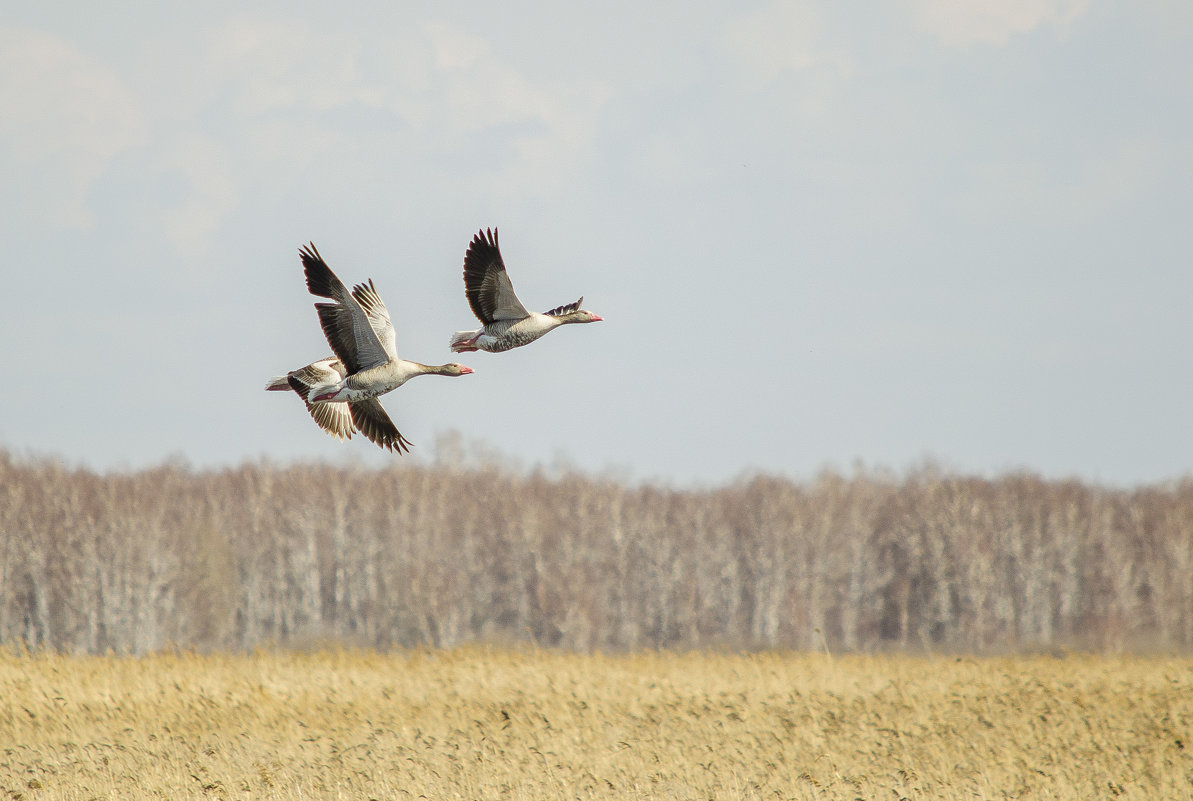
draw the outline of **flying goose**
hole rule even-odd
[[[418,375],[460,376],[472,373],[471,368],[455,363],[432,366],[398,358],[394,329],[388,312],[371,279],[366,284],[357,284],[350,293],[325,262],[311,243],[300,249],[309,291],[316,296],[330,298],[336,302],[315,304],[323,331],[337,358],[321,360],[286,375],[286,384],[304,399],[312,416],[319,425],[334,436],[345,438],[345,405],[353,426],[377,445],[400,453],[408,451],[411,444],[396,428],[377,399]],[[267,384],[267,389],[280,389],[280,376]]]
[[[480,329],[472,331],[458,331],[451,336],[450,345],[453,352],[485,351],[500,352],[528,344],[561,325],[601,321],[602,317],[580,308],[583,297],[573,303],[562,305],[545,313],[529,312],[516,296],[499,250],[497,228],[478,232],[472,240],[465,256],[463,272],[467,299],[475,315],[482,324]]]

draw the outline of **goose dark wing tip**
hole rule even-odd
[[[291,389],[294,391],[305,401],[307,400],[310,388],[294,374],[287,375],[287,381]]]
[[[376,397],[349,403],[352,420],[357,430],[368,439],[380,447],[398,454],[408,453],[413,444],[399,432]]]
[[[497,319],[504,294],[512,294],[512,286],[503,294],[502,287],[508,283],[505,266],[499,249],[497,228],[479,230],[471,241],[464,257],[463,274],[467,299],[475,317],[487,326]]]
[[[341,283],[315,248],[312,242],[300,249],[300,255],[303,266],[309,292],[317,297],[334,298],[336,285]]]

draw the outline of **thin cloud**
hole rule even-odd
[[[945,47],[965,49],[975,45],[1004,46],[1013,36],[1030,32],[1042,27],[1053,27],[1063,31],[1089,10],[1092,0],[969,0],[963,3],[952,0],[910,0],[912,14],[919,28],[937,39]]]
[[[830,59],[823,46],[825,22],[823,8],[809,2],[774,2],[733,21],[728,25],[726,37],[728,48],[737,60],[753,70],[764,80],[772,80],[785,71],[804,71],[823,64]]]
[[[203,251],[208,248],[211,237],[240,200],[240,191],[234,176],[232,161],[226,151],[216,142],[207,137],[194,135],[180,138],[172,144],[158,168],[162,174],[176,174],[183,179],[185,186],[175,204],[159,211],[164,230],[173,246],[179,251]]]
[[[86,228],[93,224],[93,214],[87,206],[87,193],[116,155],[146,139],[146,124],[139,100],[108,67],[82,53],[68,41],[37,31],[0,27],[0,106],[6,111],[0,117],[0,166],[6,162],[9,184],[23,189],[22,211],[31,220],[61,228]]]
[[[434,63],[437,68],[445,70],[470,68],[490,53],[491,48],[484,38],[456,28],[441,20],[428,21],[422,28],[424,34],[429,38],[434,55]]]
[[[256,116],[277,109],[296,109],[324,111],[349,103],[357,102],[372,106],[385,105],[385,89],[379,82],[365,78],[361,66],[362,37],[351,34],[317,30],[309,24],[279,19],[241,19],[224,26],[213,38],[206,53],[213,78],[235,88],[236,112],[248,116]]]
[[[966,195],[959,201],[959,208],[976,219],[1004,219],[1019,223],[1049,219],[1058,223],[1093,224],[1122,212],[1155,194],[1168,175],[1193,173],[1193,161],[1179,148],[1156,137],[1142,137],[1135,140],[1127,140],[1061,166],[1041,159],[1006,159],[977,164],[970,168],[970,181]]]
[[[333,143],[343,143],[342,157],[381,146],[374,137],[385,136],[386,146],[408,157],[477,150],[478,143],[499,151],[505,158],[487,160],[491,167],[474,179],[483,184],[488,174],[494,187],[514,192],[520,184],[539,197],[561,191],[591,148],[592,135],[609,92],[599,81],[566,81],[554,75],[530,77],[498,58],[491,41],[471,29],[432,19],[397,34],[387,31],[321,31],[306,23],[258,18],[226,24],[211,40],[205,55],[212,79],[233,88],[231,108],[217,109],[220,119],[230,119],[252,133],[264,128],[277,132],[276,112],[299,114],[301,122],[286,121],[287,138],[278,147],[301,160],[305,145],[314,153]],[[357,124],[366,108],[385,130],[362,130]],[[265,135],[250,134],[254,142],[269,143]]]

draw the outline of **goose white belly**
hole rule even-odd
[[[326,385],[311,393],[312,400],[324,401],[340,401],[355,402],[383,395],[401,386],[412,377],[427,371],[421,365],[403,360],[396,360],[350,375],[336,385]]]
[[[495,323],[485,327],[485,332],[478,339],[476,344],[483,350],[491,352],[500,352],[522,346],[536,340],[558,326],[559,320],[545,315],[533,313],[529,316],[510,323]]]

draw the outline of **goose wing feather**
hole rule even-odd
[[[367,284],[357,284],[352,291],[352,295],[364,312],[372,329],[390,359],[397,359],[396,338],[394,328],[386,306],[377,292],[373,282],[370,278]]]
[[[339,402],[311,403],[307,401],[310,389],[315,386],[337,382],[345,376],[346,372],[341,361],[336,359],[324,359],[291,372],[286,377],[289,385],[303,400],[308,412],[320,428],[338,439],[350,440],[355,429],[347,403]]]
[[[515,293],[499,250],[497,229],[478,231],[470,244],[464,260],[464,279],[468,301],[475,315],[483,324],[488,325],[494,322],[518,320],[528,317],[529,313]]]
[[[352,419],[357,429],[368,439],[383,448],[400,453],[408,452],[412,443],[405,439],[397,429],[377,398],[368,399],[349,403]]]
[[[311,243],[300,249],[309,291],[316,296],[333,299],[336,303],[319,303],[315,304],[323,331],[336,356],[340,358],[351,373],[386,363],[390,357],[368,314],[358,301],[322,259],[314,245]],[[388,324],[388,314],[381,303],[381,309]]]
[[[348,440],[352,438],[354,427],[353,418],[346,402],[325,402],[312,404],[308,402],[306,406],[310,415],[317,425],[325,431],[338,439]]]

